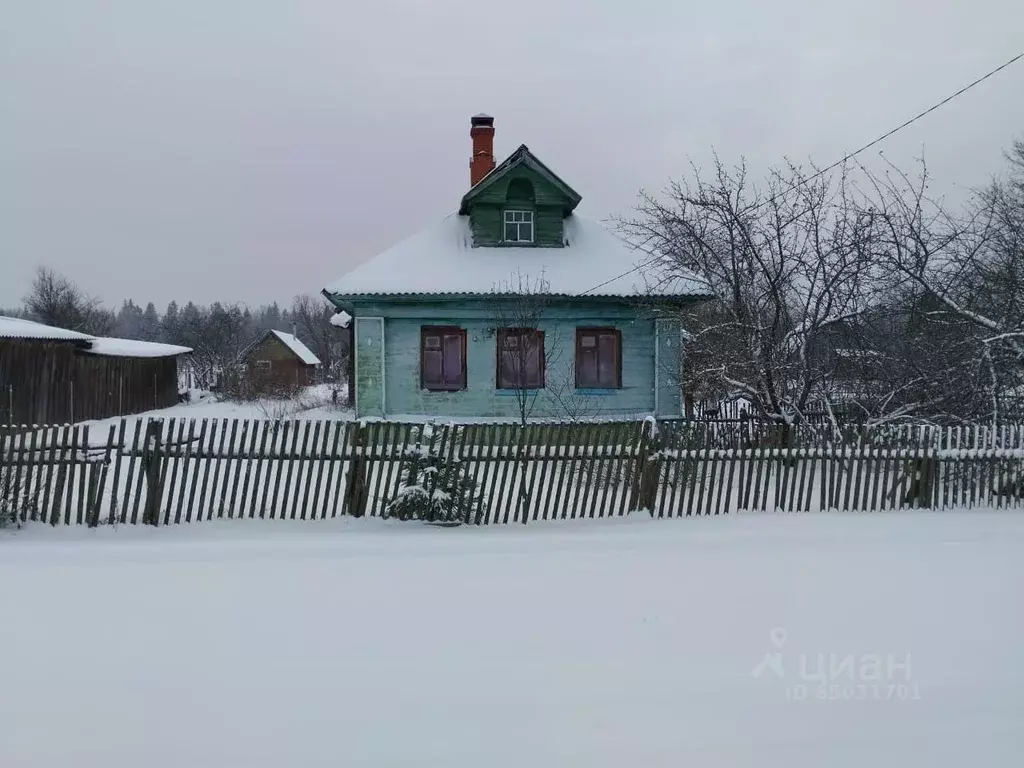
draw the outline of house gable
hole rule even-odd
[[[294,361],[295,365],[315,367],[320,362],[310,350],[293,336],[276,330],[269,330],[247,350],[242,353],[242,357],[247,363],[252,364],[261,361]]]
[[[563,247],[565,243],[563,221],[579,203],[582,197],[541,162],[523,145],[466,193],[461,202],[460,214],[469,215],[474,247],[525,246],[522,241],[510,242],[506,239],[506,211],[526,212],[531,222],[531,247]]]

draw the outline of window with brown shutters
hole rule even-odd
[[[466,363],[466,330],[458,327],[442,326],[423,326],[421,330],[420,372],[421,378],[421,388],[432,391],[456,391],[465,389],[467,384]]]
[[[614,389],[621,388],[621,332],[613,328],[578,328],[576,334],[576,387],[583,389]]]
[[[520,328],[498,329],[497,336],[497,367],[496,380],[498,389],[544,389],[545,379],[544,333],[536,329]]]

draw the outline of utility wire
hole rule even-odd
[[[777,200],[802,184],[806,184],[818,178],[888,138],[950,102],[979,84],[1024,58],[1024,50],[1022,52],[935,104],[856,150],[850,153],[804,180],[751,207],[748,211],[754,211]],[[577,296],[583,296],[642,269],[660,260],[662,256],[656,255],[650,259],[620,274],[582,292]]]

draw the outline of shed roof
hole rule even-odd
[[[83,342],[91,341],[93,337],[75,331],[59,328],[28,320],[6,316],[0,316],[0,338]]]
[[[570,297],[584,295],[592,297],[689,296],[707,296],[708,292],[695,277],[678,276],[668,280],[658,280],[656,275],[639,268],[648,254],[640,252],[595,221],[573,214],[564,219],[564,247],[473,247],[473,237],[468,216],[454,214],[384,251],[327,286],[324,291],[331,296],[406,295],[484,295],[496,292],[520,275],[532,282],[543,279],[549,295]]]
[[[273,335],[284,344],[304,363],[308,365],[320,365],[321,361],[305,344],[294,335],[275,330],[268,332]]]
[[[192,349],[188,347],[136,340],[106,337],[92,339],[89,349],[83,350],[89,354],[113,357],[155,358],[174,357],[192,353]]]
[[[192,349],[180,346],[135,340],[107,337],[97,337],[28,320],[0,315],[0,338],[43,341],[63,341],[75,343],[83,353],[114,357],[156,358],[177,356],[191,353]]]

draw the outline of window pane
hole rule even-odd
[[[462,374],[462,335],[446,335],[444,339],[443,364],[443,382],[446,387],[459,388],[463,387]]]
[[[505,227],[505,240],[508,242],[516,242],[518,239],[518,225],[509,223]]]
[[[423,383],[425,387],[432,388],[443,386],[443,354],[439,351],[426,350],[423,354]]]
[[[513,352],[503,351],[501,355],[500,376],[499,386],[502,388],[514,388],[518,386],[517,365],[517,353]]]
[[[525,351],[524,357],[525,369],[525,385],[529,387],[539,387],[542,380],[540,359],[541,361],[540,347],[539,343],[534,336],[529,346]]]
[[[611,334],[604,334],[599,337],[598,372],[598,379],[600,387],[615,387],[617,383],[617,371],[616,336]]]
[[[527,242],[532,242],[533,238],[533,228],[532,223],[527,223],[522,225],[521,224],[520,235],[520,240]]]
[[[596,347],[593,347],[581,349],[577,360],[579,386],[585,388],[598,386],[598,360]],[[594,337],[588,337],[592,340]]]
[[[424,345],[425,349],[433,350],[437,350],[441,348],[441,344],[440,337],[436,336],[425,336],[424,339]]]

